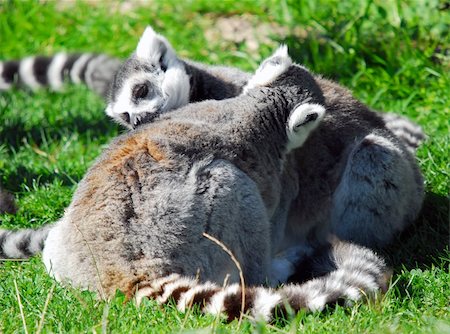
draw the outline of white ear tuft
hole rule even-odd
[[[287,70],[292,64],[292,60],[288,54],[288,50],[286,45],[281,45],[275,52],[272,56],[263,61],[259,68],[256,71],[253,77],[249,80],[247,84],[244,88],[244,95],[250,89],[257,87],[268,85],[272,82],[279,76]]]
[[[296,148],[302,146],[312,132],[320,123],[325,113],[325,109],[322,105],[311,103],[304,103],[294,109],[289,117],[287,127],[287,133],[288,139],[287,150],[289,151]]]
[[[151,26],[147,26],[145,30],[140,39],[136,49],[136,54],[138,58],[148,59],[155,51],[159,49],[160,41],[156,33]]]
[[[285,57],[289,58],[287,45],[285,44],[281,44],[283,45],[280,45],[273,55],[270,57]]]

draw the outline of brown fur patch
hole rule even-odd
[[[181,295],[189,290],[190,290],[190,286],[182,286],[178,287],[172,291],[171,296],[170,298],[176,303],[178,303],[181,296]]]
[[[165,160],[166,158],[163,151],[161,149],[155,142],[149,140],[148,142],[147,140],[147,149],[149,154],[157,161]]]
[[[241,312],[242,302],[242,296],[240,288],[237,293],[227,295],[224,300],[223,304],[225,311],[227,315],[227,320],[230,322],[235,319],[239,318]],[[244,312],[246,312],[253,307],[254,300],[255,298],[256,290],[251,288],[245,288],[245,299]]]
[[[214,295],[222,289],[218,288],[212,288],[210,289],[201,291],[195,294],[191,302],[192,305],[198,305],[202,308],[206,306]]]
[[[122,291],[125,295],[125,302],[127,302],[133,298],[137,290],[144,287],[150,286],[147,275],[140,275],[128,282],[125,287]]]
[[[302,309],[307,309],[307,303],[306,299],[304,295],[300,294],[293,293],[293,294],[287,296],[287,302],[290,307],[295,311],[298,311]]]
[[[147,154],[151,156],[153,160],[159,162],[166,159],[164,152],[158,144],[147,137],[145,133],[141,133],[129,137],[115,147],[108,158],[105,162],[106,168],[110,171],[115,171],[120,170],[123,165],[128,161],[132,160],[140,154]]]
[[[192,127],[192,126],[188,124],[178,123],[174,123],[170,129],[169,129],[171,133],[180,134],[184,134],[189,131]]]
[[[101,284],[103,289],[106,296],[104,297],[110,297],[118,290],[125,292],[130,283],[127,283],[134,279],[130,279],[130,276],[125,274],[123,270],[108,269],[104,275],[103,275]]]

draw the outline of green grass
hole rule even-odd
[[[321,313],[302,313],[287,319],[280,319],[272,326],[245,321],[239,328],[237,321],[230,324],[193,312],[183,315],[170,306],[162,308],[149,301],[139,308],[132,303],[124,304],[124,296],[118,295],[109,302],[97,301],[93,295],[57,285],[47,276],[39,257],[25,262],[1,262],[0,267],[0,333],[24,332],[23,315],[29,332],[35,332],[42,321],[44,332],[214,332],[381,333],[450,333],[450,267],[448,212],[449,176],[449,109],[450,105],[448,11],[440,10],[440,1],[376,1],[364,0],[330,1],[296,0],[251,2],[154,0],[149,5],[121,13],[110,3],[92,5],[67,2],[63,4],[14,1],[0,2],[0,59],[15,58],[37,53],[51,54],[58,51],[99,51],[126,58],[133,50],[140,34],[148,23],[166,36],[182,56],[212,63],[228,64],[250,70],[280,42],[287,43],[296,60],[352,89],[357,97],[374,108],[409,116],[422,126],[429,137],[417,154],[426,180],[427,196],[420,219],[385,252],[394,269],[393,286],[381,300],[348,308],[331,308]],[[69,87],[63,93],[14,91],[0,94],[0,182],[16,195],[20,208],[18,215],[3,215],[1,225],[6,228],[36,226],[59,219],[70,200],[76,185],[92,162],[110,140],[122,131],[103,115],[104,102],[82,87]],[[212,28],[219,18],[241,14],[256,24],[275,23],[287,28],[284,36],[274,36],[255,52],[246,44],[219,39],[215,42],[208,41],[202,31]]]

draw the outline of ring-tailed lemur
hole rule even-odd
[[[277,252],[292,249],[290,245],[306,248],[326,245],[330,227],[327,221],[315,221],[310,230],[320,230],[313,243],[305,229],[298,229],[288,237],[291,242],[287,244],[283,226],[290,226],[290,208],[294,205],[300,191],[297,182],[303,176],[298,173],[294,150],[303,145],[309,136],[320,135],[316,126],[326,119],[323,95],[313,76],[303,67],[293,64],[284,47],[262,64],[242,95],[223,101],[206,101],[188,105],[134,131],[117,138],[89,170],[79,185],[65,214],[50,230],[43,252],[43,259],[49,273],[59,281],[76,286],[99,291],[102,296],[109,296],[119,289],[137,298],[152,297],[164,304],[171,296],[181,310],[192,303],[202,306],[205,312],[217,313],[224,312],[231,318],[240,312],[240,285],[219,286],[227,276],[232,284],[239,281],[239,273],[230,257],[218,246],[202,235],[206,233],[217,238],[231,250],[241,265],[246,284],[244,310],[257,317],[269,320],[277,307],[282,308],[288,305],[293,309],[317,310],[342,298],[356,300],[386,287],[387,270],[383,261],[369,249],[347,243],[333,242],[324,254],[335,268],[329,274],[298,285],[288,285],[276,291],[259,286],[269,278],[286,277],[286,273],[272,272],[272,261]],[[363,122],[368,126],[371,122],[378,131],[384,130],[377,120],[369,119]],[[198,275],[200,283],[193,280]]]
[[[405,152],[405,148],[413,153],[424,136],[420,128],[405,118],[396,115],[375,113],[355,99],[348,90],[333,82],[316,75],[316,80],[324,93],[326,106],[333,111],[319,129],[325,134],[316,140],[316,136],[310,139],[310,144],[296,152],[301,158],[299,165],[305,177],[299,183],[306,194],[310,192],[317,193],[316,197],[327,198],[332,208],[331,213],[327,213],[335,226],[335,232],[342,238],[359,242],[369,246],[385,246],[395,234],[405,228],[417,215],[423,199],[423,182],[414,157]],[[171,46],[164,37],[155,33],[149,26],[139,41],[136,51],[120,68],[114,78],[107,109],[109,115],[123,124],[134,125],[148,122],[163,113],[189,102],[205,99],[221,99],[237,95],[249,78],[249,74],[235,69],[220,67],[210,67],[177,58]],[[379,145],[381,151],[374,153],[379,160],[369,159],[365,170],[359,174],[349,173],[355,158],[355,152],[363,142],[372,143],[372,149]],[[299,220],[308,222],[325,218],[311,212],[318,202],[299,201]],[[392,151],[394,148],[399,150],[397,159],[402,159],[405,166],[389,171],[382,159],[382,150]],[[382,133],[372,133],[376,128],[365,128],[364,122],[373,119],[384,129]],[[316,152],[311,147],[323,147],[321,160],[316,159]],[[409,171],[403,176],[394,173],[403,173],[403,169]],[[369,180],[371,184],[364,184],[363,179]],[[348,208],[347,200],[354,203]],[[409,186],[400,185],[404,180]],[[343,191],[345,196],[339,197]]]
[[[321,134],[311,138],[308,145],[299,149],[295,153],[301,178],[298,183],[302,190],[298,199],[299,207],[291,209],[299,214],[297,219],[304,224],[331,219],[336,232],[341,238],[358,242],[364,245],[382,247],[389,243],[395,234],[402,230],[417,217],[423,200],[423,183],[421,174],[413,155],[408,152],[413,153],[424,137],[420,127],[399,115],[375,113],[353,97],[351,92],[334,82],[315,74],[315,78],[323,92],[327,109],[331,110],[326,119],[319,127]],[[221,99],[233,96],[243,89],[244,83],[251,84],[248,73],[222,68],[207,67],[179,59],[166,39],[148,27],[142,36],[135,51],[115,75],[106,112],[109,116],[130,127],[149,122],[174,107],[202,99]],[[328,204],[324,207],[319,198],[327,198]]]
[[[408,132],[414,140],[420,138],[421,130],[408,121],[396,116],[387,116],[391,122],[387,126],[381,117],[353,98],[349,91],[333,82],[314,76],[324,93],[325,104],[330,111],[324,122],[319,127],[320,134],[309,139],[309,145],[294,151],[292,159],[299,160],[298,167],[299,180],[294,184],[285,187],[298,187],[302,189],[297,200],[298,206],[291,207],[291,212],[298,213],[298,218],[293,214],[289,219],[300,222],[293,229],[314,226],[317,221],[332,221],[336,233],[343,239],[355,241],[370,246],[382,246],[388,244],[392,237],[415,219],[420,209],[423,198],[423,184],[421,175],[414,157],[404,149],[415,145],[408,144]],[[170,46],[165,39],[148,27],[140,41],[138,51],[122,67],[116,76],[112,95],[125,97],[129,93],[123,88],[129,86],[143,75],[149,75],[148,79],[152,85],[160,81],[155,80],[152,73],[145,73],[142,67],[157,68],[160,58],[167,68],[174,66],[174,71],[179,72],[182,61],[173,59],[174,55]],[[242,90],[240,82],[248,80],[248,75],[235,70],[230,72],[212,67],[208,71],[196,70],[183,64],[190,74],[191,87],[191,97],[203,98],[212,96],[208,89],[216,92],[214,98],[221,99],[217,94],[232,95]],[[3,245],[0,250],[6,258],[10,252],[15,256],[22,257],[29,256],[30,252],[10,251]],[[151,54],[154,59],[158,58],[158,63],[153,64],[138,58],[137,54]],[[31,229],[26,235],[45,239],[46,233],[35,233]],[[119,113],[113,96],[108,109]],[[129,100],[122,103],[132,106]],[[156,86],[154,92],[162,90]],[[20,236],[15,234],[16,239],[20,241]],[[391,133],[392,128],[398,139]],[[27,243],[21,243],[22,249]],[[154,116],[143,116],[149,119]],[[160,70],[156,73],[163,75]],[[165,49],[168,53],[162,53]]]
[[[129,128],[151,121],[161,113],[188,103],[211,99],[219,100],[237,96],[250,78],[250,74],[234,68],[222,66],[212,66],[178,58],[169,42],[163,36],[156,34],[152,28],[148,27],[142,36],[135,53],[122,64],[119,60],[106,55],[80,54],[58,54],[52,57],[36,56],[18,60],[0,62],[0,91],[10,89],[15,84],[27,86],[33,89],[48,86],[55,90],[59,90],[64,80],[69,80],[75,83],[86,83],[90,89],[107,98],[108,104],[105,112],[116,121]],[[413,152],[425,138],[421,128],[405,117],[387,113],[379,113],[390,130],[404,142],[407,148]],[[326,97],[337,92],[342,100],[353,99],[350,92],[330,81],[317,77]]]

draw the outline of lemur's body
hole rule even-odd
[[[399,116],[385,115],[374,112],[353,97],[350,91],[331,81],[316,75],[315,80],[323,92],[325,106],[329,111],[316,133],[308,140],[308,144],[296,150],[291,159],[298,170],[299,180],[293,185],[285,185],[285,187],[300,187],[299,195],[290,212],[291,229],[296,230],[300,226],[316,226],[318,222],[331,222],[335,233],[341,238],[358,242],[364,245],[382,247],[389,243],[395,235],[415,219],[420,209],[423,198],[423,184],[422,177],[412,153],[423,138],[420,128]],[[113,82],[106,112],[111,117],[131,128],[150,121],[176,107],[194,100],[213,98],[220,99],[236,95],[243,89],[244,83],[251,84],[251,79],[247,73],[225,68],[210,68],[178,59],[167,40],[149,28],[144,33],[134,54],[125,62],[117,73]],[[308,237],[313,238],[319,231],[314,229]]]
[[[383,246],[390,242],[394,235],[414,220],[418,213],[423,197],[423,181],[412,152],[423,137],[421,129],[400,116],[376,114],[354,98],[348,90],[331,81],[315,76],[315,80],[322,89],[328,113],[315,135],[310,138],[307,145],[294,151],[290,159],[297,164],[299,178],[295,184],[285,184],[285,188],[300,188],[299,194],[290,212],[290,229],[296,230],[300,226],[316,226],[317,222],[332,223],[335,233],[344,239],[355,241],[370,246]],[[107,112],[111,116],[123,123],[136,121],[145,123],[174,108],[190,101],[210,98],[219,99],[237,95],[249,78],[249,74],[238,70],[221,67],[211,67],[178,59],[166,40],[149,28],[144,34],[135,53],[118,71],[112,86]],[[20,251],[10,249],[16,243],[1,243],[0,256],[7,257],[11,254],[18,255]],[[143,83],[147,86],[146,95],[140,98],[135,97]],[[308,237],[313,238],[322,231],[313,228]],[[38,233],[35,238],[45,238],[46,233]],[[306,237],[309,232],[302,230],[301,234]],[[284,233],[282,228],[272,233]],[[19,257],[29,256],[29,250]],[[20,240],[20,235],[15,234],[15,239]],[[21,243],[22,248],[27,246]]]
[[[271,213],[271,254],[286,251],[288,257],[272,260],[272,269],[288,269],[286,273],[282,272],[268,273],[274,280],[282,282],[292,273],[292,263],[306,254],[310,254],[323,243],[331,224],[333,231],[345,239],[354,240],[367,245],[383,246],[399,231],[415,218],[422,200],[422,179],[407,145],[389,131],[382,118],[354,99],[348,91],[329,81],[316,77],[316,81],[323,90],[324,104],[329,112],[317,130],[303,148],[292,151],[285,159],[286,168],[281,178],[278,195],[265,201],[269,208],[275,206],[275,210]],[[344,272],[330,274],[311,283],[316,289],[308,295],[297,294],[298,298],[315,298],[311,295],[317,290],[320,296],[306,308],[313,309],[316,302],[319,307],[339,296],[355,297],[359,294],[354,284],[365,291],[373,291],[379,287],[385,270],[383,262],[370,252],[355,246],[349,246],[355,258],[360,257],[366,261],[365,251],[376,259],[362,263],[358,261],[358,271],[364,273],[362,282],[355,283],[355,279],[342,279],[344,273],[350,275],[356,264],[352,259],[340,268],[339,246],[332,249],[337,260],[333,267]],[[188,102],[194,95],[200,100],[201,92],[216,86],[205,85],[202,78],[209,77],[204,74],[191,75],[197,82],[197,86],[190,86],[189,77],[178,60],[172,58],[176,77],[181,85],[175,88],[170,80],[168,92],[175,93],[176,99],[169,104],[172,109]],[[10,257],[15,246],[26,247],[24,242],[18,243],[27,232],[12,233],[0,231],[1,257]],[[114,92],[121,93],[123,82],[113,89],[108,111],[112,116],[127,122],[127,117],[119,116],[121,108],[114,109],[118,102],[130,105],[123,97],[114,101]],[[235,72],[231,81],[229,94],[236,94],[242,89],[238,82],[239,74]],[[188,124],[196,123],[195,108],[184,110]],[[47,231],[31,234],[30,243],[45,239]],[[108,288],[122,287],[129,277],[121,278],[117,278]],[[58,227],[51,232],[47,242],[48,248],[55,244]],[[143,123],[153,120],[153,115],[147,116],[142,114],[138,118],[130,116],[128,120],[137,119]],[[110,231],[109,237],[125,247],[133,247],[124,241],[128,238],[114,238]],[[131,221],[135,217],[124,210],[124,221]],[[200,137],[196,147],[204,148],[208,146]],[[323,292],[319,286],[337,288],[339,292],[334,290]],[[217,74],[211,79],[220,85]],[[192,113],[192,119],[188,121],[187,110]],[[132,196],[126,198],[133,203],[137,199]],[[131,268],[125,261],[119,265]],[[36,250],[27,249],[27,256]],[[305,294],[312,287],[302,288]],[[302,305],[298,303],[292,306],[297,309]],[[157,113],[171,110],[161,108]],[[242,231],[231,231],[242,236]],[[209,119],[200,114],[200,119]],[[266,182],[273,179],[268,175]],[[86,216],[93,212],[86,210]],[[132,256],[139,258],[139,252]],[[94,253],[90,247],[89,254]],[[338,276],[341,282],[336,282]],[[228,116],[220,120],[225,121]]]
[[[264,63],[248,86],[244,95],[224,101],[206,101],[189,105],[175,112],[161,116],[159,120],[117,138],[94,164],[80,183],[64,216],[50,230],[43,253],[43,259],[48,270],[57,280],[80,287],[96,290],[105,298],[119,289],[140,298],[151,297],[163,303],[171,296],[181,310],[193,303],[212,313],[226,312],[229,317],[236,316],[241,305],[239,285],[220,287],[227,275],[232,283],[239,282],[238,271],[228,255],[218,245],[203,237],[204,232],[217,238],[231,250],[241,264],[247,287],[245,309],[256,317],[270,318],[276,306],[284,307],[288,304],[294,309],[321,309],[326,304],[346,297],[353,300],[385,288],[387,271],[384,262],[371,251],[359,246],[334,241],[328,248],[329,223],[317,221],[316,227],[324,231],[312,242],[299,230],[289,238],[297,248],[316,248],[318,244],[325,249],[322,255],[334,268],[331,273],[299,285],[288,285],[278,290],[260,287],[268,279],[278,278],[285,273],[274,273],[272,264],[276,251],[293,249],[285,242],[285,233],[274,233],[287,225],[290,208],[301,190],[297,185],[299,177],[294,149],[301,147],[323,118],[325,111],[321,90],[307,70],[292,63],[283,48]],[[368,118],[361,123],[377,127],[378,122]],[[198,274],[200,283],[192,279]]]

